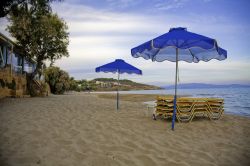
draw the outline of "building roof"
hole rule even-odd
[[[0,45],[2,43],[6,44],[10,46],[12,46],[16,45],[13,41],[0,32]]]
[[[24,54],[21,50],[20,46],[19,46],[14,42],[2,33],[0,31],[0,44],[2,44],[2,43],[6,45],[8,45],[12,47],[13,47],[14,52],[23,57],[24,57]],[[35,62],[37,61],[32,58],[24,58],[27,60],[31,63],[37,63]]]

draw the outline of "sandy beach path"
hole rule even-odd
[[[197,120],[190,123],[185,123],[177,124],[174,132],[170,130],[171,122],[160,120],[154,121],[148,116],[144,114],[146,106],[139,102],[121,101],[121,109],[117,112],[115,109],[115,100],[111,99],[99,98],[97,94],[83,94],[56,95],[52,95],[46,98],[19,98],[15,99],[9,98],[0,100],[0,166],[79,166],[83,165],[98,166],[122,165],[141,166],[167,165],[194,166],[217,166],[240,165],[245,166],[250,165],[250,118],[229,115],[225,115],[222,119],[217,121],[201,120]]]

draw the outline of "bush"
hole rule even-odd
[[[51,67],[50,67],[45,70],[45,81],[49,84],[51,92],[51,93],[58,94],[62,94],[66,91],[70,89],[70,85],[71,79],[70,81],[69,75],[68,73],[62,70],[58,67],[53,67],[55,66]]]
[[[41,95],[41,93],[39,89],[35,83],[34,82],[30,82],[29,84],[30,88],[29,86],[29,92],[32,97],[42,96]]]
[[[48,96],[50,92],[50,88],[48,84],[46,83],[41,83],[42,88],[41,93],[42,96]]]

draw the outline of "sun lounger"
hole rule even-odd
[[[190,121],[191,118],[193,113],[192,108],[193,110],[193,102],[188,99],[184,99],[181,98],[177,99],[177,115],[179,118],[181,122],[186,122]]]
[[[175,99],[171,98],[161,97],[157,97],[156,105],[155,118],[159,117],[166,118],[171,118],[173,115],[174,105],[173,100]],[[180,121],[179,117],[178,116],[177,114],[176,116],[177,120]]]
[[[191,116],[190,123],[193,119],[193,118],[199,116],[197,117],[202,117],[206,116],[207,117],[211,120],[211,118],[209,110],[206,99],[204,98],[194,98],[193,101],[192,113],[192,117]]]
[[[207,101],[208,106],[211,116],[212,119],[220,119],[222,114],[224,111],[224,101],[223,99],[213,98],[208,98]]]

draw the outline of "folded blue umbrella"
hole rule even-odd
[[[118,73],[118,80],[117,97],[117,111],[119,108],[119,82],[120,74],[126,73],[129,74],[135,74],[142,75],[142,71],[139,69],[125,62],[124,60],[120,59],[116,59],[115,61],[101,66],[96,68],[95,71],[98,72],[103,72],[108,73],[106,72]]]
[[[198,63],[199,61],[203,61],[207,62],[212,59],[223,60],[227,58],[227,51],[219,47],[216,40],[211,38],[187,31],[186,28],[179,27],[177,28],[171,28],[168,33],[166,33],[160,36],[142,44],[132,49],[131,48],[131,53],[134,58],[142,57],[145,59],[151,59],[152,61],[156,61],[161,62],[166,60],[176,62],[175,90],[174,107],[174,111],[172,121],[172,130],[174,130],[174,125],[176,113],[177,86],[178,65],[178,61],[185,61],[190,63],[195,62],[193,63]]]

